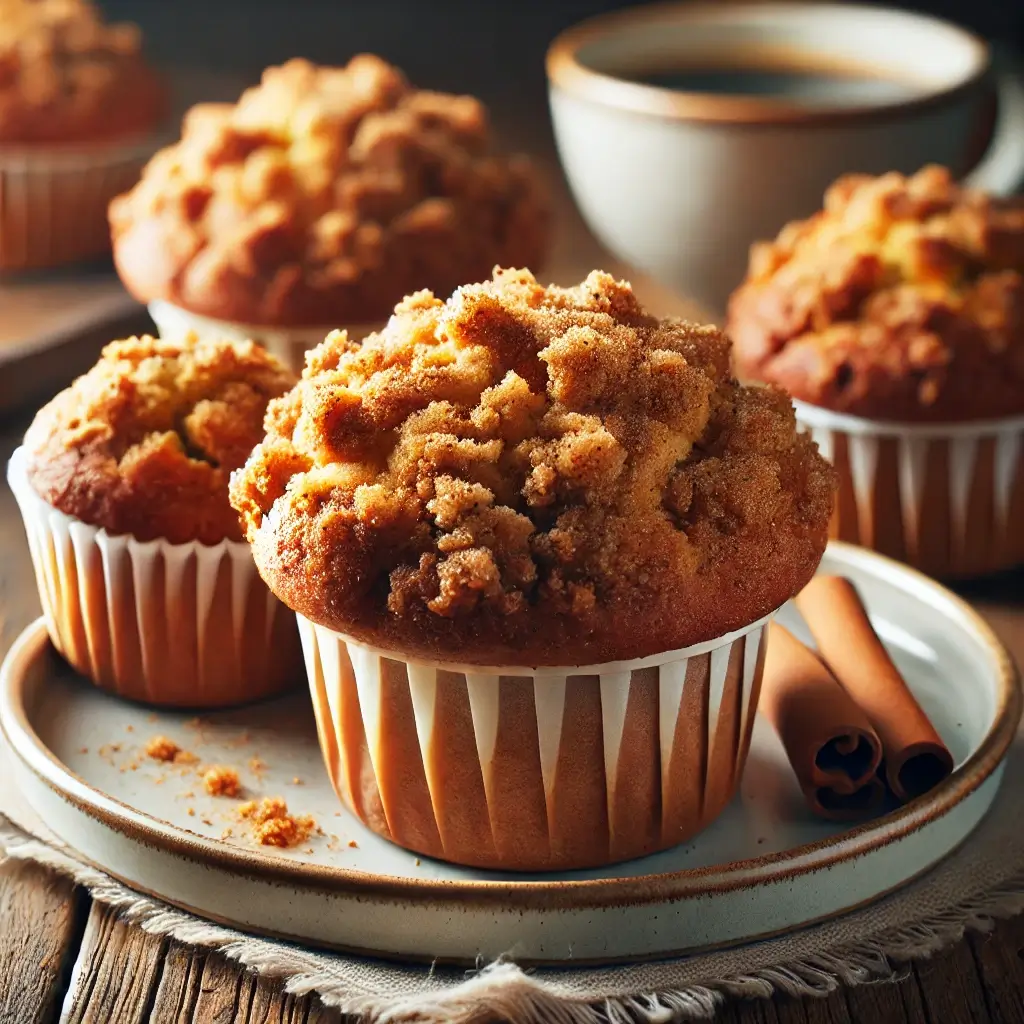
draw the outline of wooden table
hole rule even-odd
[[[194,950],[126,924],[71,883],[31,864],[0,863],[0,1024],[28,1024],[59,1019],[70,1022],[202,1022],[206,1024],[316,1024],[341,1019],[313,997],[286,997],[279,983],[243,972],[222,956]],[[847,1024],[974,1024],[1024,1022],[1024,915],[998,924],[990,935],[971,935],[928,961],[905,965],[895,980],[839,990],[825,999],[732,1000],[716,1019],[747,1024]],[[4,654],[20,629],[39,613],[25,539],[12,495],[0,487],[0,654]],[[1024,664],[1024,572],[964,591],[977,604],[1020,661]],[[596,265],[623,272],[596,244],[583,227],[563,191],[557,192],[561,223],[550,278],[570,284]],[[658,312],[694,313],[692,308],[652,282],[632,274],[643,301]],[[28,425],[28,412],[0,420],[0,461],[4,465]]]

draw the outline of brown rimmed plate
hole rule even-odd
[[[876,627],[953,753],[958,767],[946,782],[913,804],[854,829],[818,821],[806,810],[774,732],[759,719],[741,793],[720,819],[688,845],[602,870],[542,875],[487,873],[418,858],[373,835],[339,806],[322,770],[311,710],[304,694],[195,719],[185,714],[152,711],[102,694],[69,671],[51,649],[42,620],[29,627],[12,649],[0,674],[0,723],[11,747],[17,784],[47,826],[88,860],[129,884],[207,917],[251,930],[380,956],[461,961],[507,953],[531,962],[625,960],[708,948],[776,933],[843,912],[899,887],[934,865],[968,837],[992,803],[1021,713],[1021,696],[1013,662],[987,626],[965,603],[931,580],[878,555],[846,545],[832,544],[821,571],[851,576],[866,599]],[[237,813],[241,798],[282,795],[294,812],[313,814],[323,831],[291,850],[256,847]],[[143,747],[156,734],[167,735],[206,764],[232,764],[240,773],[246,791],[236,800],[206,795],[194,765],[166,766],[144,756]],[[802,624],[788,607],[781,619],[800,634]]]

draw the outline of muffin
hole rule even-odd
[[[740,387],[729,374],[729,343],[717,329],[646,315],[628,285],[596,271],[576,288],[542,288],[528,271],[496,271],[492,282],[459,288],[446,303],[424,290],[401,302],[384,330],[357,345],[335,332],[310,354],[299,386],[269,406],[266,438],[231,482],[231,501],[242,516],[259,571],[274,593],[297,612],[325,760],[341,799],[372,828],[416,852],[483,867],[530,869],[582,867],[638,856],[682,841],[713,818],[733,795],[743,766],[757,701],[764,623],[813,575],[826,543],[834,475],[809,438],[797,434],[790,400],[778,389]]]
[[[263,433],[263,419],[268,402],[288,391],[295,377],[256,344],[190,339],[179,343],[140,337],[108,344],[97,364],[38,413],[9,466],[9,480],[23,514],[47,626],[54,645],[76,670],[107,690],[148,703],[181,706],[222,706],[269,695],[301,679],[301,660],[294,617],[262,584],[228,498],[229,473],[243,463]]]
[[[841,481],[832,534],[876,549],[941,576],[976,575],[1024,562],[1024,533],[1014,527],[1024,515],[1024,200],[1001,200],[957,185],[944,168],[928,167],[913,175],[847,176],[827,191],[823,210],[807,220],[787,225],[775,241],[753,246],[747,278],[731,298],[728,321],[739,375],[785,387],[797,401],[797,416],[836,464]]]
[[[0,0],[0,196],[0,272],[44,268],[97,257],[109,251],[110,243],[105,214],[109,201],[136,181],[144,162],[153,151],[152,132],[164,113],[165,99],[161,84],[142,58],[140,31],[132,24],[105,24],[97,8],[86,0]]]
[[[414,90],[399,71],[375,56],[360,55],[343,68],[319,67],[300,59],[265,71],[260,85],[246,91],[236,105],[198,105],[185,117],[181,141],[159,153],[148,165],[137,187],[111,204],[110,217],[117,267],[128,290],[149,308],[165,337],[191,328],[256,338],[301,365],[301,354],[334,328],[345,327],[357,339],[385,320],[401,297],[424,287],[446,294],[463,282],[489,274],[496,263],[532,263],[543,257],[548,237],[548,212],[535,176],[525,158],[496,156],[484,107],[475,98]]]

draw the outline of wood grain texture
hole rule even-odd
[[[151,1016],[151,1021],[169,1024],[337,1024],[342,1019],[337,1012],[325,1009],[315,996],[297,997],[284,993],[282,982],[248,973],[218,954],[195,950],[173,942],[167,947]]]
[[[884,1021],[888,1022],[921,1021],[925,1019],[917,979],[911,968],[904,968],[894,980],[870,983],[845,989],[844,994],[852,1021]]]
[[[126,923],[107,907],[93,902],[60,1024],[144,1024],[152,1019],[151,1013],[167,945],[165,939],[145,933],[142,929]]]
[[[1003,1024],[1024,1024],[1024,915],[1011,920],[997,923],[990,935],[971,935],[966,938],[978,969],[992,1019]]]
[[[74,884],[36,865],[13,860],[0,862],[0,1024],[41,1024],[54,1020],[78,947],[78,926],[84,907],[76,895]]]
[[[968,942],[961,941],[952,948],[916,965],[914,969],[919,983],[925,1012],[930,1020],[944,1024],[987,1024],[992,1020],[979,973]]]

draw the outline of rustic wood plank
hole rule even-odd
[[[974,934],[969,936],[968,940],[981,977],[992,1018],[1002,1024],[1024,1024],[1024,924],[1024,915],[1010,920],[997,923],[992,933],[986,935]]]
[[[296,997],[285,993],[282,982],[248,972],[219,954],[194,951],[172,942],[167,954],[151,1017],[154,1024],[259,1024],[340,1024],[341,1016],[337,1011],[326,1009],[315,996]]]
[[[799,998],[787,995],[777,994],[772,1000],[770,1004],[775,1015],[772,1019],[777,1020],[778,1024],[853,1024],[842,990],[838,990],[824,997],[810,996]],[[890,1022],[873,1021],[872,1024],[890,1024]],[[902,1024],[901,1017],[898,1024]]]
[[[930,1023],[926,1010],[921,986],[917,975],[910,967],[905,966],[905,974],[897,984],[898,989],[904,1008],[906,1019],[917,1024],[922,1021]]]
[[[775,1001],[761,998],[754,999],[737,997],[729,1000],[715,1016],[715,1022],[725,1024],[780,1024]]]
[[[938,1024],[986,1024],[992,1020],[986,1001],[981,979],[968,943],[963,940],[947,951],[913,965],[912,969],[917,978],[927,1019]]]
[[[843,989],[851,1020],[859,1024],[904,1024],[908,1022],[922,1022],[926,1020],[921,1003],[916,977],[906,968],[897,979],[872,982]],[[903,989],[911,990],[911,996],[904,996]]]
[[[810,1003],[818,1001],[811,998],[798,998],[786,995],[776,994],[770,1002],[774,1017],[769,1016],[769,1020],[774,1019],[780,1024],[807,1024]]]
[[[167,944],[163,938],[147,934],[140,928],[126,923],[107,907],[94,903],[91,908],[78,960],[61,1020],[63,1024],[146,1024],[149,1020]]]
[[[817,998],[811,997],[800,1000],[800,1004],[805,1013],[806,1024],[853,1024],[853,1020],[845,998],[844,992],[840,989],[830,994],[826,997]],[[872,1024],[883,1024],[883,1022],[875,1020]],[[884,1024],[890,1024],[887,1020]]]
[[[84,905],[73,882],[34,864],[15,860],[0,862],[0,1024],[41,1024],[54,1020],[77,951],[79,926],[84,914]]]
[[[152,1020],[161,1024],[189,1024],[192,1020],[201,991],[203,971],[207,954],[203,951],[172,941],[168,945],[165,955],[151,1015]]]
[[[244,990],[242,972],[223,958],[209,955],[204,964],[198,997],[191,1020],[205,1024],[224,1024],[247,1019],[242,1015],[247,1007],[247,994]]]

